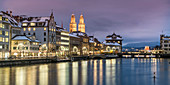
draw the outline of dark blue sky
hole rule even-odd
[[[154,41],[158,42],[159,40],[159,36],[163,29],[164,33],[170,34],[169,28],[170,18],[170,0],[0,0],[0,6],[1,10],[12,10],[14,15],[15,14],[23,14],[33,16],[49,16],[52,8],[54,11],[55,18],[56,22],[60,25],[62,20],[64,23],[64,27],[68,29],[69,28],[70,18],[73,12],[76,16],[76,20],[78,24],[80,14],[83,13],[85,20],[86,28],[86,32],[91,35],[95,35],[101,41],[103,41],[106,35],[111,34],[114,32],[123,36],[124,40],[124,44],[128,43],[137,42],[145,42]]]

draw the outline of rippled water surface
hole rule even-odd
[[[71,62],[58,63],[46,64],[42,64],[26,66],[8,67],[1,67],[0,70],[0,85],[170,85],[170,59],[161,59],[151,58],[153,59],[147,58],[125,58],[119,59],[108,59],[90,60]],[[153,78],[154,74],[155,71],[156,73],[156,79]]]

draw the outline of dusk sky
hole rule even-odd
[[[79,18],[81,13],[83,13],[85,19],[86,29],[86,33],[90,35],[95,35],[100,41],[104,41],[104,39],[108,34],[112,34],[114,32],[117,34],[119,34],[124,38],[123,44],[137,42],[159,42],[159,37],[163,29],[163,33],[170,34],[170,4],[170,0],[0,0],[0,10],[6,11],[7,10],[12,10],[14,15],[18,15],[39,16],[49,16],[52,8],[54,12],[55,20],[59,26],[60,25],[62,20],[65,28],[69,29],[69,25],[72,12],[73,13],[75,14],[77,23],[79,22]]]

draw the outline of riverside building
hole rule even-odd
[[[162,51],[162,53],[167,54],[169,54],[170,52],[170,35],[161,34],[160,37],[160,47]]]
[[[103,43],[104,47],[104,51],[114,53],[118,53],[122,52],[122,40],[123,40],[121,36],[114,33],[111,35],[106,36],[106,38],[104,42]]]
[[[52,12],[51,15],[46,17],[21,17],[22,27],[23,28],[21,32],[22,32],[23,35],[34,35],[38,41],[39,40],[41,42],[40,51],[41,55],[45,56],[49,55],[47,56],[53,56],[55,55],[56,45],[56,22],[54,20],[54,16]]]
[[[8,58],[11,54],[11,47],[10,45],[12,36],[15,36],[16,34],[20,34],[21,30],[21,26],[20,23],[19,23],[14,19],[12,15],[12,11],[11,10],[9,14],[7,10],[6,12],[1,11],[0,14],[0,58]]]

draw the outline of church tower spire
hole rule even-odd
[[[77,31],[77,24],[75,20],[75,15],[73,13],[71,17],[70,28],[70,33],[76,31]]]
[[[83,14],[82,15],[81,13],[79,22],[78,27],[78,31],[86,33],[85,32],[85,26]]]

